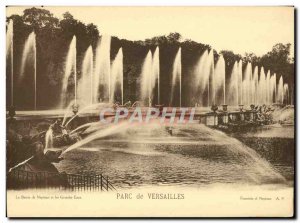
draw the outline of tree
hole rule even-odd
[[[226,65],[231,65],[231,66],[236,62],[237,62],[241,59],[242,59],[241,55],[237,54],[233,54],[235,53],[233,51],[223,50],[219,52],[221,53],[219,54],[222,54],[226,63]]]
[[[158,45],[175,44],[179,44],[182,38],[181,34],[176,32],[175,33],[171,33],[167,36],[164,35],[160,36],[153,37],[149,39],[145,39],[145,45]]]
[[[252,53],[245,53],[245,55],[243,59],[243,61],[247,63],[248,62],[252,63],[253,67],[254,65],[258,65],[260,61],[260,58],[255,55],[255,54],[251,52]]]
[[[150,39],[146,39],[145,42],[146,45],[163,45],[168,43],[168,41],[167,37],[163,35],[164,36],[157,36]]]
[[[78,23],[79,22],[75,19],[74,18],[69,12],[67,12],[63,14],[63,18],[60,22],[60,26],[63,32],[68,33],[70,33],[70,35],[74,35],[76,31],[76,27]]]
[[[282,62],[289,63],[291,62],[290,55],[290,49],[291,45],[290,43],[286,44],[279,43],[274,46],[273,47],[271,52],[268,52],[268,55],[271,57],[273,57]]]
[[[277,74],[277,82],[280,76],[282,76],[284,80],[285,84],[287,82],[290,87],[290,91],[293,91],[294,81],[294,66],[293,59],[290,58],[290,49],[291,45],[290,43],[286,44],[279,43],[275,45],[274,45],[271,51],[270,51],[266,54],[262,56],[260,61],[262,66],[264,66],[265,69]]]
[[[25,8],[23,16],[23,21],[27,24],[31,26],[35,29],[40,29],[46,26],[53,28],[58,26],[58,22],[59,20],[57,18],[53,17],[53,15],[50,11],[33,7],[34,8],[26,9]]]
[[[63,18],[67,20],[74,20],[73,14],[72,16],[71,13],[67,11],[67,13],[66,11],[63,15]]]
[[[167,37],[168,41],[171,43],[173,43],[180,42],[180,41],[182,38],[181,34],[176,32],[172,33],[170,33]]]

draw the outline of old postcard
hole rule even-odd
[[[284,217],[294,217],[294,168],[295,164],[294,113],[295,78],[294,67],[294,7],[89,7],[9,6],[6,10],[6,153],[7,217]]]

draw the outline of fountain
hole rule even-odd
[[[287,105],[289,102],[289,91],[288,84],[285,83],[283,87],[284,91],[284,99],[286,102]]]
[[[209,76],[208,87],[208,105],[210,105],[210,95],[212,95],[211,98],[212,98],[211,101],[212,105],[214,105],[216,104],[215,97],[215,83],[214,66],[214,60],[213,49],[211,49],[208,55],[208,58],[206,62],[206,69],[208,69]]]
[[[13,20],[9,20],[7,27],[6,38],[6,56],[7,58],[10,54],[11,55],[13,47]]]
[[[197,100],[197,102],[200,106],[204,106],[204,102],[203,104],[204,99],[203,95],[208,89],[210,71],[209,68],[207,61],[208,61],[208,50],[205,50],[203,54],[200,57],[193,71],[194,80],[191,82],[191,86],[192,92],[200,100]]]
[[[111,86],[110,88],[111,90],[109,103],[114,103],[116,95],[118,95],[118,87],[119,87],[121,95],[121,103],[123,106],[123,53],[122,48],[120,48],[113,62],[112,61],[111,72],[111,81],[110,79]]]
[[[98,115],[103,113],[106,120],[115,120],[119,111],[112,104],[120,100],[124,110],[126,106],[132,115],[131,102],[124,106],[123,66],[123,50],[121,46],[111,64],[110,57],[110,37],[102,36],[97,47],[95,57],[91,44],[85,51],[82,62],[78,67],[81,71],[81,77],[77,81],[77,42],[75,35],[71,41],[66,59],[65,73],[62,85],[62,98],[65,105],[70,104],[62,113],[56,113],[52,116],[51,112],[38,114],[39,118],[32,121],[30,116],[34,117],[33,112],[29,111],[28,123],[32,123],[45,139],[45,148],[64,147],[64,161],[57,165],[60,170],[71,170],[75,173],[89,162],[87,169],[95,172],[103,169],[124,175],[131,172],[137,176],[139,172],[126,170],[127,164],[140,160],[140,156],[134,156],[127,160],[129,156],[123,153],[131,153],[140,149],[145,150],[138,155],[143,155],[159,150],[159,157],[152,160],[148,157],[141,164],[149,173],[151,184],[156,175],[160,178],[161,174],[153,173],[153,168],[148,169],[152,162],[166,165],[158,167],[158,171],[165,169],[170,170],[170,163],[177,165],[165,174],[188,176],[193,180],[205,181],[202,179],[207,173],[208,181],[216,175],[215,182],[228,182],[226,177],[237,177],[231,179],[234,183],[241,178],[245,178],[244,182],[249,183],[249,176],[256,182],[260,183],[267,177],[271,180],[277,180],[282,178],[272,167],[253,150],[239,141],[233,135],[222,133],[233,130],[240,135],[239,129],[247,131],[248,126],[264,131],[273,127],[268,121],[254,119],[254,113],[259,112],[253,104],[269,104],[276,100],[287,104],[290,100],[289,86],[281,76],[277,87],[276,74],[272,74],[270,69],[266,74],[263,67],[255,66],[252,74],[252,64],[247,62],[243,76],[242,60],[234,61],[227,87],[225,72],[226,64],[222,54],[214,65],[214,49],[204,51],[193,70],[194,79],[190,80],[195,96],[204,107],[207,103],[213,112],[199,108],[195,114],[195,123],[175,124],[170,127],[168,123],[157,122],[160,110],[154,114],[146,112],[141,110],[141,117],[145,114],[158,115],[153,120],[154,127],[150,125],[131,125],[126,121],[116,124],[110,124],[99,122]],[[160,50],[158,46],[153,50],[149,50],[146,55],[141,74],[140,94],[145,105],[152,106],[154,99],[160,104]],[[180,46],[174,59],[172,77],[171,104],[181,106],[186,104],[182,97],[182,67],[181,61],[183,52]],[[35,34],[31,33],[26,41],[22,59],[21,76],[27,75],[28,70],[24,71],[33,54],[33,59],[29,65],[34,65],[35,93],[35,109],[36,107],[36,55],[37,51]],[[13,69],[13,37],[11,22],[7,31],[8,45],[6,52],[11,55],[11,68]],[[55,144],[58,138],[68,138],[77,135],[76,140],[69,143],[70,147]],[[45,134],[45,126],[49,119],[57,119],[56,124],[51,126]],[[83,153],[84,149],[104,150],[102,154],[93,153],[89,154]],[[100,160],[107,159],[106,153],[119,160],[113,163]],[[192,173],[178,174],[177,170],[190,169],[195,166]],[[233,111],[225,103],[232,105],[240,105],[240,111]],[[188,151],[194,158],[189,159],[183,154],[175,154]],[[11,106],[13,104],[13,70],[11,74],[12,84]],[[243,108],[243,104],[251,106],[251,111]],[[62,166],[71,164],[73,168],[63,169]],[[60,118],[63,113],[64,117],[61,127]],[[75,149],[82,149],[81,153],[76,154]],[[222,103],[224,113],[218,109]],[[175,113],[175,119],[179,118],[179,113]],[[209,122],[213,116],[213,126]],[[110,168],[103,168],[104,165],[110,165]],[[127,173],[120,173],[124,168]],[[124,155],[113,155],[118,152]],[[187,184],[186,178],[181,181]],[[262,125],[270,125],[264,129]],[[166,176],[166,180],[174,178]],[[78,54],[81,59],[81,49]],[[233,164],[231,168],[227,161]],[[110,103],[103,103],[98,101],[105,101]],[[194,109],[188,113],[193,114]],[[181,113],[180,118],[186,114]],[[68,97],[68,92],[73,94]],[[185,70],[190,71],[188,66]]]
[[[92,46],[89,46],[85,53],[85,54],[82,65],[82,74],[81,78],[78,82],[78,99],[80,99],[82,101],[87,102],[92,105],[93,101],[93,55],[93,51]]]
[[[116,125],[111,125],[104,129],[105,130],[101,129],[90,135],[86,138],[72,145],[65,150],[64,150],[62,154],[64,154],[70,151],[88,143],[96,139],[102,138],[108,136],[125,130],[131,127],[132,126],[125,121]]]
[[[65,72],[62,85],[62,105],[64,106],[65,102],[66,104],[67,96],[67,91],[69,80],[69,79],[73,72],[74,78],[74,102],[76,105],[77,101],[77,75],[76,54],[77,56],[76,49],[76,36],[74,35],[70,44],[69,49],[66,60],[65,71]]]
[[[140,92],[141,96],[140,100],[145,104],[148,104],[149,107],[151,107],[153,103],[154,97],[153,99],[155,92],[154,92],[156,85],[158,89],[158,105],[160,101],[159,76],[160,69],[159,66],[159,49],[157,46],[153,55],[152,57],[152,53],[150,49],[147,54],[143,63],[141,75],[141,79]]]
[[[270,79],[270,102],[271,104],[274,103],[274,95],[276,95],[276,74],[273,74]]]
[[[153,74],[152,59],[152,54],[150,49],[147,54],[143,63],[141,77],[140,94],[141,96],[140,100],[144,103],[142,104],[148,104],[149,107],[151,107],[152,101],[152,78]]]
[[[224,59],[222,55],[220,55],[215,67],[214,74],[214,79],[215,103],[218,104],[222,104],[223,102],[224,106],[226,104],[225,93],[225,63]]]
[[[110,87],[111,87],[110,80],[110,55],[111,41],[111,37],[104,34],[98,42],[98,45],[96,51],[95,73],[94,74],[94,87],[93,85],[94,98],[93,102],[95,103],[104,101],[109,101],[111,92]]]
[[[152,84],[152,89],[155,88],[156,82],[157,84],[157,103],[160,104],[160,68],[159,51],[159,47],[157,46],[153,55],[152,64],[153,75]]]
[[[259,95],[258,99],[258,103],[261,104],[265,104],[266,102],[266,92],[265,75],[264,69],[265,68],[261,67],[259,77],[259,84],[258,95]]]
[[[256,65],[252,74],[252,64],[248,62],[243,73],[242,64],[242,60],[235,61],[231,73],[230,80],[226,87],[225,66],[224,56],[220,55],[214,67],[214,50],[204,51],[195,67],[193,72],[192,91],[201,106],[207,101],[207,105],[219,105],[228,103],[232,105],[268,104],[272,104],[273,102],[285,100],[286,89],[282,78],[277,85],[276,80],[276,74],[271,75],[271,69],[266,74],[263,67],[259,70]],[[65,72],[62,85],[62,103],[67,105],[70,100],[70,96],[68,96],[68,89],[71,76],[74,82],[74,102],[73,109],[74,113],[78,113],[78,100],[84,103],[84,106],[100,101],[100,102],[107,100],[112,104],[116,99],[121,94],[121,103],[124,104],[123,97],[124,92],[123,85],[123,53],[121,47],[112,63],[110,63],[110,53],[111,37],[105,35],[101,37],[96,50],[95,65],[92,46],[88,47],[84,55],[81,67],[82,74],[77,87],[77,61],[76,36],[74,35],[70,44],[65,64]],[[157,46],[153,53],[149,49],[144,62],[141,76],[141,97],[145,104],[152,105],[153,98],[156,94],[155,90],[157,85],[157,102],[160,103],[160,70],[159,47]],[[28,37],[25,43],[20,68],[20,80],[24,77],[26,67],[30,58],[33,62],[34,72],[34,107],[37,108],[37,79],[36,36],[33,31]],[[182,82],[181,47],[179,47],[173,63],[171,97],[170,104],[174,103],[173,99],[179,95],[179,106],[182,106]],[[6,54],[11,56],[11,107],[13,103],[13,21],[8,22]]]
[[[277,102],[281,103],[282,104],[283,104],[284,96],[284,91],[283,80],[282,75],[279,80],[278,86],[277,89],[278,90],[277,93]]]
[[[227,103],[230,105],[236,105],[239,103],[239,99],[238,82],[238,64],[236,60],[233,66],[231,71],[229,84],[228,88],[227,99]]]
[[[53,146],[53,131],[51,127],[47,130],[45,137],[45,149],[50,148],[54,147]]]
[[[10,106],[13,107],[14,103],[14,78],[13,61],[13,20],[10,20],[8,24],[8,26],[6,36],[6,58],[7,60],[10,55],[10,80],[11,86],[10,99]]]
[[[270,77],[270,70],[268,70],[266,77],[266,94],[267,96],[266,100],[266,104],[271,104],[271,94],[270,96],[271,92],[271,88]]]
[[[235,62],[232,69],[230,77],[229,86],[228,85],[227,103],[230,105],[238,105],[239,103],[239,90],[238,73],[238,63],[236,60]]]
[[[243,65],[243,61],[241,60],[239,60],[238,65],[238,78],[239,94],[239,105],[242,105],[243,101],[243,71],[242,67]]]
[[[180,46],[175,57],[173,65],[172,80],[171,96],[170,103],[173,103],[173,97],[175,86],[178,84],[175,82],[179,82],[179,107],[181,107],[181,87],[182,76],[181,78],[182,73],[181,66],[181,48]]]
[[[193,71],[194,78],[192,86],[196,99],[202,106],[207,103],[209,105],[219,105],[228,103],[232,105],[271,104],[275,101],[283,102],[286,98],[288,93],[288,86],[284,82],[282,76],[277,87],[276,80],[276,74],[271,75],[271,71],[265,72],[263,67],[259,70],[256,65],[252,74],[252,64],[248,62],[243,73],[242,64],[242,60],[236,61],[233,66],[228,87],[226,85],[225,68],[226,64],[222,55],[220,55],[214,67],[214,50],[204,51]],[[92,46],[88,47],[84,55],[81,67],[82,74],[77,87],[77,61],[76,36],[73,36],[66,59],[65,68],[65,73],[62,85],[62,102],[65,104],[71,100],[68,94],[69,83],[73,78],[74,84],[74,104],[69,106],[73,107],[73,113],[79,112],[78,99],[85,106],[93,104],[98,101],[103,101],[107,99],[110,104],[114,103],[121,94],[120,100],[123,105],[123,53],[121,47],[112,63],[110,65],[110,51],[111,37],[107,36],[103,36],[99,42],[96,50],[95,65]],[[157,85],[157,102],[160,103],[160,74],[159,47],[157,46],[153,53],[149,49],[144,62],[141,77],[141,98],[145,105],[152,106],[154,98],[156,94],[155,90]],[[25,70],[30,58],[33,62],[34,72],[35,110],[36,108],[36,37],[33,31],[28,37],[25,43],[23,53],[20,76],[23,77],[26,72]],[[173,98],[179,96],[179,106],[182,106],[182,82],[181,47],[179,47],[174,59],[172,75],[171,101],[170,104],[174,104]],[[9,25],[7,33],[7,54],[13,54],[12,31],[12,21]],[[13,103],[13,80],[12,83],[12,89],[11,106]],[[68,117],[64,116],[64,124]],[[13,79],[13,69],[11,75]]]
[[[253,95],[253,101],[255,105],[258,103],[258,66],[255,66],[253,74],[252,82],[254,83],[252,83],[253,89],[252,88]]]
[[[274,81],[273,84],[274,86],[273,87],[274,89],[273,102],[276,102],[277,88],[277,74],[275,73],[272,75],[274,76],[273,81]]]
[[[168,133],[166,128],[158,123],[154,123],[146,127],[138,125],[130,125],[126,122],[116,125],[106,125],[94,132],[84,139],[70,146],[63,152],[62,156],[67,160],[76,155],[75,150],[79,149],[81,154],[84,155],[82,163],[88,162],[93,164],[95,170],[108,167],[113,168],[117,168],[104,161],[106,159],[106,153],[121,154],[116,156],[116,162],[121,165],[126,161],[126,172],[129,163],[133,160],[136,162],[145,156],[152,161],[159,159],[163,155],[159,163],[168,167],[170,164],[175,165],[171,170],[170,176],[174,174],[178,169],[181,170],[183,165],[188,165],[187,172],[184,176],[183,182],[187,182],[186,176],[189,176],[188,171],[193,173],[192,180],[195,181],[194,175],[199,176],[204,171],[203,177],[207,177],[207,182],[225,180],[229,179],[226,173],[234,173],[229,175],[233,183],[240,182],[242,177],[242,182],[258,184],[274,182],[282,183],[286,181],[285,177],[278,173],[270,163],[260,156],[257,152],[240,141],[221,132],[202,125],[183,125],[173,126],[178,131],[173,136]],[[177,162],[183,156],[174,154],[172,147],[183,146],[196,153],[190,156],[195,157],[199,154],[208,158],[203,162],[196,158],[189,161]],[[149,175],[153,174],[153,169],[149,168],[149,162],[140,162],[143,171],[149,171]],[[233,165],[232,169],[228,169],[228,164],[221,161],[224,157],[230,161]],[[215,153],[221,150],[220,157],[216,162],[215,158]],[[219,149],[211,151],[208,145],[215,145]],[[152,160],[150,154],[159,155]],[[92,150],[93,159],[88,158]],[[76,171],[86,166],[82,165],[74,171]],[[153,184],[153,177],[148,181]],[[123,171],[124,165],[118,171]],[[170,180],[167,184],[173,184]],[[175,160],[174,155],[178,156]],[[89,166],[84,169],[91,168]],[[160,153],[157,153],[158,148]],[[61,163],[64,165],[69,164]]]
[[[251,104],[253,99],[252,98],[253,93],[252,90],[252,66],[250,62],[248,62],[245,69],[244,73],[244,77],[242,85],[243,86],[243,90],[242,95],[243,93],[243,99],[242,104],[249,105]]]
[[[72,100],[66,108],[64,112],[64,118],[63,116],[62,126],[64,126],[64,124],[66,121],[68,117],[72,116],[72,114],[71,109],[74,104],[74,100]]]
[[[191,86],[192,91],[199,100],[196,101],[198,102],[200,106],[204,106],[204,105],[205,101],[207,103],[205,105],[210,106],[211,95],[214,95],[213,91],[213,83],[214,67],[213,54],[213,50],[210,51],[210,54],[206,49],[200,57],[196,65],[193,70],[193,80]]]
[[[37,104],[37,77],[36,72],[37,74],[36,57],[36,36],[34,32],[31,32],[26,41],[24,47],[22,57],[20,72],[20,81],[24,78],[25,70],[28,63],[32,61],[33,65],[34,75],[33,73],[34,81],[34,110],[36,110]]]
[[[63,126],[67,127],[71,122],[73,120],[80,114],[82,114],[84,112],[88,112],[88,111],[96,108],[100,106],[107,107],[107,106],[111,106],[111,104],[103,103],[97,103],[91,104],[80,109],[80,110],[77,108],[78,109],[76,113],[67,121],[66,122],[67,118],[71,116],[70,113],[70,109],[75,105],[73,104],[75,103],[71,102],[66,110],[62,124],[62,126]],[[73,112],[74,114],[74,111]]]

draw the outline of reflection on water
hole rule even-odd
[[[158,125],[144,126],[133,126],[115,134],[94,140],[64,154],[64,160],[57,164],[58,170],[73,173],[103,173],[109,176],[112,183],[118,187],[149,185],[182,185],[203,186],[217,183],[240,184],[249,184],[256,185],[267,184],[290,185],[293,178],[293,138],[279,138],[259,137],[255,131],[253,134],[237,135],[233,137],[199,124],[179,125],[173,127],[171,133],[166,127]]]

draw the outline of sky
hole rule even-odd
[[[291,43],[294,48],[294,7],[187,7],[87,7],[72,7],[43,7],[51,11],[56,17],[61,18],[64,12],[68,11],[77,19],[85,23],[94,23],[98,28],[101,34],[106,34],[130,40],[142,40],[160,35],[167,35],[171,32],[178,32],[182,35],[184,39],[191,39],[197,42],[211,45],[216,51],[229,50],[242,55],[252,52],[259,56],[264,54],[271,50],[276,43]],[[7,16],[14,14],[22,14],[23,10],[29,7],[7,7]],[[293,58],[293,48],[291,52]]]

